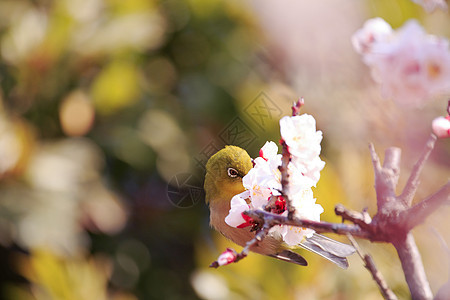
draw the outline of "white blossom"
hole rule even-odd
[[[247,203],[245,199],[248,198],[249,193],[246,191],[242,193],[234,196],[231,200],[231,207],[229,213],[225,219],[225,222],[229,225],[233,227],[239,227],[247,222],[244,218],[242,213],[250,209],[250,207]]]
[[[316,124],[315,120],[312,116],[305,114],[292,117],[285,117],[280,120],[280,128],[281,136],[289,147],[289,151],[292,156],[292,166],[291,170],[297,170],[304,176],[306,180],[310,181],[309,187],[316,185],[320,177],[320,172],[323,168],[325,164],[319,157],[321,150],[320,144],[322,139],[322,131],[316,131]],[[301,179],[299,175],[294,176],[294,180]]]

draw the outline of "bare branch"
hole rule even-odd
[[[436,192],[422,201],[411,207],[401,212],[399,216],[400,221],[404,223],[403,227],[408,231],[425,221],[425,219],[440,207],[444,204],[450,204],[450,181],[442,187]]]
[[[406,184],[401,195],[400,194],[399,199],[404,203],[409,206],[411,205],[413,199],[419,184],[419,177],[425,163],[429,157],[434,147],[437,137],[433,134],[431,134],[426,144],[425,148],[423,152],[416,163],[413,168]]]
[[[366,269],[368,269],[372,276],[372,277],[378,286],[384,298],[388,300],[397,300],[397,297],[388,286],[381,272],[377,269],[375,264],[371,256],[367,254],[363,254],[358,244],[351,234],[347,234],[347,236],[350,241],[352,245],[356,250],[356,251],[363,261]]]

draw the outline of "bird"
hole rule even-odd
[[[255,237],[255,233],[250,227],[242,228],[236,228],[229,225],[224,221],[230,209],[230,202],[232,197],[246,190],[245,189],[242,182],[242,178],[253,168],[252,160],[247,151],[237,146],[229,145],[220,150],[210,157],[206,165],[206,171],[204,185],[206,203],[209,207],[210,213],[210,225],[228,239],[237,244],[244,247],[246,243]],[[320,234],[315,233],[310,237],[305,239],[296,247],[292,247],[285,244],[282,240],[281,236],[274,236],[268,235],[262,240],[250,247],[250,251],[299,265],[304,266],[308,265],[306,259],[294,250],[301,248],[305,249],[317,254],[344,269],[348,268],[348,262],[346,257],[354,253],[355,251],[354,247],[350,245],[336,241]]]

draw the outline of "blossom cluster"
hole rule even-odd
[[[400,29],[394,30],[381,17],[367,20],[362,29],[358,30],[352,37],[352,43],[356,51],[361,54],[364,63],[370,67],[373,79],[380,84],[383,96],[392,99],[400,104],[420,106],[437,95],[450,92],[450,53],[448,40],[433,35],[427,34],[417,21],[413,20],[408,21]]]
[[[315,119],[311,115],[304,114],[299,116],[285,117],[280,120],[280,128],[281,136],[288,148],[291,158],[288,168],[289,180],[288,187],[285,192],[295,210],[295,217],[319,221],[323,208],[315,202],[311,188],[316,185],[320,177],[320,172],[325,164],[319,157],[321,149],[322,131],[316,131]],[[253,225],[253,220],[243,213],[250,209],[261,209],[283,215],[287,215],[286,201],[281,193],[282,188],[280,167],[282,163],[282,155],[278,153],[278,147],[274,142],[268,141],[261,149],[258,157],[253,160],[254,166],[243,178],[243,185],[247,190],[231,198],[231,208],[225,222],[232,227],[242,228]],[[289,245],[298,245],[305,237],[309,237],[313,234],[313,230],[284,225],[280,225],[271,228],[269,234],[281,238]]]

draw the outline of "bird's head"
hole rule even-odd
[[[206,172],[204,188],[206,193],[206,203],[212,203],[215,201],[229,201],[233,196],[242,192],[245,190],[242,184],[242,179],[249,171],[253,167],[252,160],[245,150],[236,146],[227,146],[211,157],[206,164]]]

